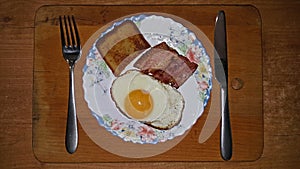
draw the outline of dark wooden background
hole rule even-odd
[[[173,168],[177,169],[184,168],[278,168],[297,168],[300,164],[300,118],[299,85],[300,45],[299,41],[300,33],[300,1],[289,1],[247,0],[242,2],[231,0],[214,1],[202,0],[198,1],[194,0],[174,0],[148,1],[132,0],[122,1],[118,0],[113,2],[93,0],[77,0],[69,1],[63,0],[43,1],[1,0],[0,5],[0,106],[0,168],[88,168],[139,168],[143,169],[148,168]],[[252,4],[260,11],[262,22],[263,60],[263,97],[264,127],[264,150],[261,158],[253,162],[193,162],[135,163],[69,163],[65,164],[53,163],[41,163],[35,157],[32,150],[32,108],[33,78],[34,34],[34,20],[37,9],[44,5],[57,5],[76,4],[80,5],[123,4],[210,4],[214,3],[223,4]]]

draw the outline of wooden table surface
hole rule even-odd
[[[10,0],[0,1],[0,35],[1,39],[0,46],[0,162],[0,168],[105,168],[173,168],[175,169],[184,168],[297,168],[300,164],[300,113],[299,90],[300,82],[298,65],[300,64],[300,43],[298,42],[300,35],[300,1],[271,1],[247,0],[242,3],[238,1],[218,1],[219,4],[251,4],[257,8],[261,14],[262,22],[263,60],[263,102],[264,124],[264,148],[262,156],[258,160],[251,162],[191,162],[129,163],[55,163],[41,163],[35,157],[32,150],[32,108],[34,41],[34,20],[37,9],[44,5],[63,5],[68,4],[91,5],[112,4],[107,1],[86,0],[84,1],[77,0],[69,1],[64,0],[42,1],[36,1],[30,0],[26,1]],[[211,4],[213,1],[192,1],[184,0],[176,1],[162,0],[158,2],[154,1],[147,1],[147,4],[157,3],[166,4]],[[113,4],[143,4],[145,1],[135,0],[129,0],[125,1],[114,1]]]

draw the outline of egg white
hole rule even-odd
[[[135,118],[131,116],[126,112],[125,105],[125,100],[127,96],[131,91],[136,90],[143,90],[148,92],[152,98],[153,102],[153,108],[149,115],[146,117],[142,119],[135,119],[143,122],[150,122],[156,119],[163,113],[165,108],[166,108],[167,102],[167,93],[164,88],[158,81],[147,75],[145,75],[137,71],[133,70],[129,70],[114,81],[112,85],[111,90],[112,97],[120,111],[128,117],[129,117],[133,119]]]
[[[169,85],[162,83],[155,79],[150,76],[143,74],[136,70],[129,70],[114,80],[111,89],[111,94],[114,101],[119,110],[126,116],[132,119],[134,119],[149,125],[155,128],[165,130],[172,128],[180,122],[182,117],[182,113],[185,106],[184,98],[179,91]],[[147,91],[151,95],[153,102],[153,108],[150,114],[146,117],[142,119],[136,119],[127,113],[125,107],[125,100],[128,94],[132,91],[137,89]]]

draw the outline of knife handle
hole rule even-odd
[[[221,90],[221,99],[222,103],[221,125],[220,147],[221,151],[221,155],[224,160],[230,160],[232,156],[232,139],[230,123],[229,111],[228,96],[227,90],[226,92],[222,87]]]

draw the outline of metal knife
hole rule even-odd
[[[221,120],[220,141],[220,145],[221,155],[224,160],[230,160],[232,156],[232,137],[230,123],[229,111],[228,92],[228,74],[227,51],[227,44],[226,29],[226,25],[225,12],[220,10],[216,19],[214,37],[214,43],[215,51],[214,55],[215,67],[215,76],[217,80],[220,84],[221,92],[220,90],[221,102]]]

